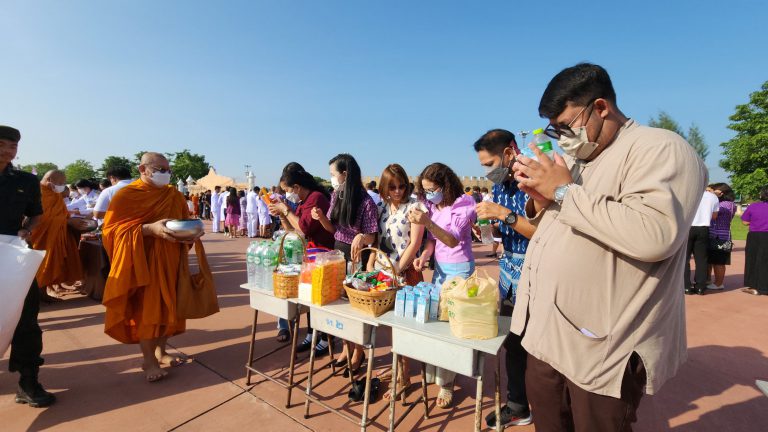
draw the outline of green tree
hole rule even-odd
[[[674,132],[682,136],[698,153],[702,160],[705,160],[709,153],[709,149],[699,128],[696,124],[692,123],[687,134],[682,130],[678,122],[672,118],[669,114],[664,111],[660,111],[657,118],[651,118],[648,126],[666,129]]]
[[[73,183],[81,179],[95,179],[97,174],[90,162],[82,159],[79,159],[74,162],[66,166],[64,169],[68,182]]]
[[[131,174],[132,178],[136,179],[140,177],[140,174],[138,168],[141,162],[141,158],[144,153],[146,153],[146,151],[141,151],[139,152],[134,154],[134,158],[131,162],[130,168],[131,170]]]
[[[194,179],[198,179],[206,175],[209,171],[210,166],[205,160],[205,156],[192,153],[187,149],[185,149],[180,152],[167,154],[173,173],[172,182],[176,182],[180,179],[185,180],[190,176]]]
[[[731,122],[728,127],[736,132],[736,136],[724,143],[720,144],[723,149],[723,158],[719,163],[721,167],[730,173],[734,189],[746,198],[757,198],[760,188],[768,184],[768,81],[765,81],[760,90],[750,94],[750,99],[748,103],[736,106],[736,112],[728,118]]]
[[[119,167],[123,167],[131,170],[134,165],[132,161],[127,158],[120,156],[108,156],[104,161],[101,166],[98,170],[99,175],[102,177],[106,177],[106,172],[113,168]]]
[[[313,176],[316,182],[320,185],[325,187],[329,187],[330,186],[330,182],[318,176]]]
[[[42,179],[45,173],[51,170],[56,170],[59,168],[56,164],[48,162],[33,163],[35,164],[23,165],[18,168],[29,173],[35,172],[38,178],[38,179]]]

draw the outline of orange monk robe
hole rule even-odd
[[[193,203],[193,212],[195,215],[199,214],[199,198],[197,195],[193,195],[191,198],[191,199]]]
[[[77,238],[68,230],[67,222],[69,215],[65,204],[62,195],[52,191],[49,187],[41,185],[41,191],[43,214],[31,235],[30,244],[33,249],[46,251],[45,257],[36,275],[37,284],[41,287],[64,283],[72,283],[83,278],[82,266],[79,254]]]
[[[142,225],[168,218],[183,219],[189,217],[185,197],[172,186],[158,188],[146,184],[140,179],[126,186],[115,195],[111,202],[103,223],[103,244],[111,262],[111,269],[106,283],[103,302],[106,307],[105,333],[122,343],[137,343],[141,340],[174,335],[185,331],[185,321],[178,318],[176,312],[176,291],[181,251],[189,246],[153,237],[143,237]]]

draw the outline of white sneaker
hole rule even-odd
[[[712,290],[724,290],[724,284],[719,286],[718,286],[713,283],[709,283],[711,284],[707,285],[707,289]]]

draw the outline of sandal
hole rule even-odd
[[[285,343],[289,341],[291,337],[291,332],[287,329],[280,329],[277,335],[276,340],[281,343]]]
[[[365,379],[361,379],[354,382],[348,394],[349,399],[355,402],[359,402],[363,401],[365,394]],[[371,381],[371,387],[369,390],[369,402],[375,401],[377,397],[380,390],[381,382],[378,378],[372,378]]]
[[[411,383],[409,379],[402,375],[398,381],[398,392],[401,392],[401,397],[404,393],[407,397],[408,391],[408,387],[409,389]],[[388,401],[392,398],[393,390],[391,385],[382,397],[383,399]]]
[[[441,387],[440,391],[437,396],[436,401],[436,406],[440,408],[445,409],[451,407],[453,402],[452,397],[453,399],[453,389],[443,388]]]

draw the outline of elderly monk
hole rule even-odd
[[[169,184],[171,174],[168,160],[159,153],[148,152],[143,155],[139,166],[140,178],[121,189],[113,198],[105,216],[103,227],[103,243],[111,262],[111,268],[105,288],[103,303],[106,307],[105,333],[122,343],[138,343],[141,348],[146,379],[150,382],[158,381],[167,375],[160,365],[176,366],[184,363],[186,359],[166,353],[166,342],[168,337],[181,333],[185,330],[185,321],[176,316],[176,289],[182,248],[189,248],[188,242],[178,242],[164,224],[170,219],[188,218],[188,211],[184,196]]]
[[[74,226],[83,222],[82,220],[71,221],[62,194],[67,188],[65,174],[58,170],[51,170],[46,173],[40,183],[43,213],[37,226],[30,238],[31,248],[39,250],[45,250],[47,253],[36,275],[36,279],[44,301],[54,300],[47,292],[49,288],[56,292],[56,286],[63,283],[71,284],[83,278],[82,266],[79,255],[77,238],[68,229],[68,223]]]

